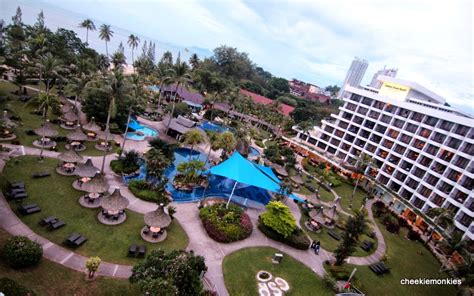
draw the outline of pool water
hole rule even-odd
[[[218,124],[211,122],[207,121],[203,121],[198,127],[205,131],[214,131],[212,132],[222,133],[228,131],[232,131],[231,128]]]
[[[126,139],[139,140],[143,140],[147,137],[155,137],[159,135],[158,131],[149,127],[140,124],[135,120],[131,120],[128,126],[134,130],[136,131],[134,132],[127,132],[126,137],[128,138]],[[139,132],[142,134],[137,134],[137,132]]]
[[[208,196],[228,198],[234,185],[234,181],[223,177],[213,175],[209,176],[209,186],[205,189],[202,187],[197,187],[191,192],[186,192],[175,189],[172,182],[177,173],[177,167],[180,163],[188,161],[190,158],[194,159],[198,159],[205,162],[208,155],[196,151],[185,148],[179,148],[174,151],[175,160],[164,172],[169,181],[166,186],[166,190],[170,192],[174,201],[180,203],[196,201]],[[234,192],[233,199],[242,201],[243,204],[246,199],[256,201],[262,204],[266,204],[271,200],[271,196],[268,191],[260,188],[240,183]],[[127,183],[131,180],[144,180],[146,177],[146,165],[144,162],[140,168],[140,174],[132,177],[124,177],[124,181]],[[210,164],[206,162],[206,169],[210,168]]]
[[[258,150],[254,147],[250,146],[249,149],[249,156],[258,157],[260,154],[259,150]]]

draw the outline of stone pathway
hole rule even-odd
[[[189,237],[188,250],[193,250],[196,254],[204,256],[208,270],[205,277],[213,284],[216,291],[221,295],[228,295],[223,276],[222,265],[225,256],[243,248],[261,246],[272,247],[288,254],[307,266],[322,278],[325,273],[323,266],[324,261],[333,259],[332,253],[321,248],[319,255],[315,255],[312,250],[301,251],[269,239],[256,228],[258,217],[263,211],[249,208],[247,211],[253,223],[254,227],[252,235],[245,240],[227,244],[218,243],[210,238],[203,227],[198,215],[197,203],[190,203],[180,204],[172,203],[177,209],[175,216]],[[44,256],[48,259],[75,270],[84,271],[86,257],[77,254],[65,249],[34,233],[13,213],[2,195],[0,201],[0,226],[14,235],[25,235],[42,244],[44,251]],[[157,208],[156,204],[144,201],[135,197],[123,183],[121,177],[116,175],[112,172],[108,163],[116,158],[115,154],[106,155],[106,162],[105,171],[112,190],[116,187],[120,188],[122,194],[129,199],[130,203],[128,209],[143,214]],[[386,249],[383,237],[376,225],[374,229],[378,240],[378,247],[375,253],[366,257],[351,257],[347,259],[350,264],[365,265],[377,262],[381,259]],[[131,273],[131,266],[119,265],[111,263],[103,262],[99,270],[100,275],[123,278],[127,278]],[[29,147],[4,145],[16,150],[15,155],[39,155],[39,149]],[[301,214],[297,204],[290,202],[286,202],[298,222],[300,220]],[[127,148],[141,151],[144,147],[141,142],[127,141]],[[91,157],[95,166],[100,167],[102,160],[102,156]],[[58,152],[45,151],[43,156],[57,158]],[[374,200],[368,202],[366,206],[369,210],[369,216],[373,220],[370,208]]]

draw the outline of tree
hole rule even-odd
[[[274,77],[270,79],[269,84],[271,86],[279,92],[282,93],[289,93],[290,89],[289,88],[288,80],[284,79],[285,78]]]
[[[62,62],[54,57],[51,53],[47,53],[46,55],[42,56],[38,62],[35,67],[39,74],[39,80],[44,82],[45,86],[45,91],[49,94],[51,88],[55,81],[60,76],[59,72],[63,70],[63,66]]]
[[[139,37],[133,34],[131,34],[128,38],[128,44],[130,47],[132,51],[132,64],[134,73],[135,73],[134,56],[134,49],[137,48],[140,42],[140,41]]]
[[[165,109],[170,113],[172,117],[185,116],[191,114],[192,111],[191,110],[187,104],[183,102],[177,102],[177,103],[171,106],[168,105]],[[174,109],[173,107],[174,105]]]
[[[96,256],[97,257],[91,257],[87,259],[86,264],[86,268],[88,271],[88,276],[89,278],[93,278],[95,273],[98,269],[101,263],[101,259],[100,258]]]
[[[39,263],[41,259],[43,254],[43,250],[40,244],[30,240],[29,238],[22,236],[11,236],[2,247],[1,252],[2,258],[7,264],[13,268],[18,269],[33,266]]]
[[[74,78],[68,83],[67,87],[75,94],[74,107],[77,108],[77,102],[81,100],[82,95],[89,81],[89,78],[83,73],[78,77]]]
[[[351,255],[355,250],[356,242],[350,235],[348,232],[344,232],[343,236],[342,241],[338,246],[334,253],[334,255],[336,259],[335,265],[341,265],[343,264],[345,259]]]
[[[361,210],[355,210],[353,216],[349,216],[345,222],[345,226],[346,230],[354,240],[358,241],[360,235],[366,233],[369,228],[367,218],[367,212],[366,208]]]
[[[445,228],[449,234],[450,230],[454,224],[454,213],[453,211],[446,208],[440,207],[436,207],[438,208],[430,208],[426,213],[428,217],[434,218],[433,223],[434,225],[438,225],[444,228]]]
[[[195,160],[189,160],[188,162],[184,162],[180,163],[177,167],[177,171],[184,176],[184,182],[187,182],[192,183],[197,181],[205,167],[205,162],[199,160],[193,159]]]
[[[187,88],[189,83],[191,82],[191,77],[189,73],[189,67],[185,62],[181,62],[179,58],[178,58],[175,65],[168,71],[169,75],[164,79],[166,84],[176,84],[173,98],[172,103],[171,118],[174,112],[175,105],[178,93],[179,86]],[[170,117],[170,120],[168,121],[165,134],[167,135],[171,121]]]
[[[198,66],[200,62],[198,55],[195,53],[193,53],[190,58],[189,60],[189,64],[192,66],[192,70],[195,70]]]
[[[192,251],[188,252],[183,250],[176,250],[166,253],[160,250],[154,250],[141,262],[135,265],[132,270],[132,274],[129,279],[130,282],[138,284],[144,294],[148,292],[158,294],[150,294],[153,295],[176,295],[180,296],[193,295],[200,295],[204,292],[200,276],[202,273],[207,271],[203,256],[196,256]],[[153,290],[158,287],[164,287],[163,294],[161,292],[161,290]],[[174,289],[169,286],[174,286]]]
[[[170,160],[166,157],[165,156],[161,150],[154,148],[152,148],[146,152],[147,175],[147,177],[156,179],[158,180],[162,178],[165,169],[169,166],[170,162]]]
[[[194,146],[195,145],[204,142],[204,137],[201,131],[195,128],[188,131],[184,134],[184,141],[183,139],[184,144],[189,145],[191,145],[191,147],[189,155],[189,159],[191,159]]]
[[[206,160],[206,164],[209,160],[212,149],[213,150],[215,151],[222,148],[222,141],[219,133],[210,131],[211,132],[207,132],[208,139],[209,145],[209,149]]]
[[[26,67],[27,62],[24,56],[26,48],[26,35],[22,21],[22,12],[19,6],[18,6],[15,14],[12,18],[12,24],[7,27],[6,36],[6,53],[5,51],[6,62],[5,60],[6,65],[11,67],[15,69],[15,83],[19,88],[20,93],[23,85],[26,79],[24,71]]]
[[[80,23],[79,26],[81,28],[85,28],[86,30],[86,44],[88,44],[88,34],[89,30],[92,31],[96,30],[96,29],[95,25],[93,21],[89,19],[86,19]]]
[[[285,199],[290,195],[291,195],[293,191],[293,187],[291,182],[288,178],[284,178],[282,182],[280,183],[280,187],[277,197],[279,200],[283,200]]]
[[[120,42],[118,49],[114,52],[112,56],[111,61],[114,66],[115,69],[118,69],[123,70],[123,68],[126,63],[126,58],[124,52],[124,48],[122,42]]]
[[[349,207],[352,208],[353,199],[357,189],[360,180],[363,174],[365,176],[365,172],[369,166],[374,166],[375,164],[375,160],[371,158],[368,154],[363,153],[359,153],[361,154],[358,154],[356,160],[355,165],[358,175],[352,194],[351,193],[350,203]]]
[[[111,39],[113,37],[113,33],[115,33],[111,30],[111,26],[110,25],[102,24],[100,27],[99,31],[99,35],[100,39],[105,41],[106,49],[106,53],[107,57],[109,57],[108,50],[108,43]]]
[[[157,149],[161,151],[166,158],[170,159],[171,162],[174,161],[174,152],[177,147],[177,145],[175,144],[169,143],[159,138],[155,138],[149,141],[149,146],[155,149]]]
[[[272,229],[281,235],[286,238],[294,232],[297,227],[296,221],[292,214],[290,210],[286,205],[279,201],[270,201],[266,206],[267,211],[260,216],[262,223],[266,226]]]
[[[233,133],[229,131],[227,131],[225,132],[220,134],[221,146],[224,155],[228,155],[235,149],[237,142]]]

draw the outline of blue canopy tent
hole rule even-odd
[[[255,164],[245,158],[237,152],[234,152],[232,156],[220,164],[211,168],[208,172],[211,174],[221,176],[235,181],[234,185],[228,200],[227,205],[229,204],[231,200],[238,183],[242,183],[257,187],[277,193],[281,192],[280,187],[280,180],[278,179],[270,168],[260,165]],[[305,201],[294,195],[290,195],[290,197],[301,202]]]

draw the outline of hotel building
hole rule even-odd
[[[333,163],[354,163],[359,153],[369,154],[375,161],[377,168],[367,168],[367,173],[376,180],[382,193],[392,196],[391,203],[399,201],[401,215],[406,209],[417,210],[426,213],[431,207],[446,207],[454,212],[455,227],[470,239],[474,239],[474,195],[473,191],[474,165],[474,121],[473,117],[447,106],[444,98],[413,82],[386,76],[378,76],[382,84],[380,90],[369,87],[356,87],[348,85],[344,88],[343,104],[338,114],[332,114],[330,119],[322,120],[322,127],[317,127],[307,135],[299,131],[297,138],[303,146],[324,156]],[[416,220],[415,210],[413,222]]]

